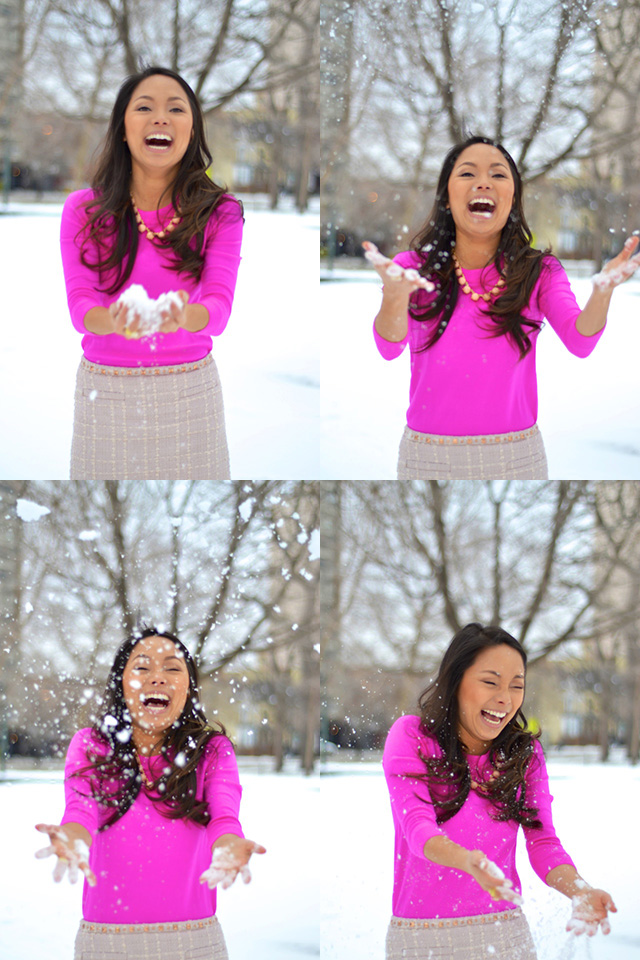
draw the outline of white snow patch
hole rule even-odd
[[[34,502],[26,499],[18,498],[17,500],[16,509],[18,517],[26,522],[35,521],[50,513],[49,509]]]
[[[96,530],[82,530],[78,535],[78,539],[85,541],[93,541],[99,538],[99,534]]]

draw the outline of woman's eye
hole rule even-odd
[[[136,108],[138,112],[145,111],[149,110],[150,108],[149,107],[145,105],[142,105],[137,108]]]
[[[134,670],[138,672],[145,671],[149,668],[141,666],[137,666],[133,668],[135,669]]]
[[[177,108],[172,108],[171,112],[179,112],[184,113],[185,111],[181,108],[175,107]]]
[[[482,681],[486,683],[484,684],[495,686],[493,685],[497,685],[494,682],[490,681]]]

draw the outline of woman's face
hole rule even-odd
[[[124,116],[125,138],[131,153],[134,170],[145,172],[171,172],[177,168],[188,147],[193,132],[193,115],[187,96],[181,85],[173,78],[162,75],[152,75],[139,83],[133,92]]]
[[[463,233],[471,238],[485,240],[491,237],[499,237],[506,223],[513,204],[515,189],[513,176],[508,161],[499,149],[491,145],[479,143],[468,146],[457,158],[448,182],[449,205],[456,227],[456,235]]]
[[[189,689],[189,675],[182,651],[169,638],[153,636],[140,640],[133,649],[125,667],[122,680],[124,697],[135,729],[150,735],[152,740],[160,737],[181,715],[185,705]]]
[[[470,754],[485,753],[489,748],[492,740],[496,738],[521,707],[524,699],[524,665],[521,655],[505,643],[483,649],[472,665],[465,671],[457,693],[459,720],[458,736]]]

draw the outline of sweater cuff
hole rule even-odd
[[[244,834],[239,821],[235,818],[231,817],[226,818],[216,819],[207,825],[207,838],[209,845],[213,845],[220,837],[226,834],[234,834],[244,839]]]

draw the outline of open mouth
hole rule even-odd
[[[481,710],[482,719],[490,726],[497,728],[501,726],[507,715],[507,713],[487,710]]]
[[[160,152],[168,150],[171,146],[173,142],[172,138],[169,135],[160,133],[155,133],[145,138],[145,143],[149,148]]]
[[[479,198],[471,201],[468,205],[469,212],[473,215],[483,219],[487,219],[491,217],[495,210],[495,202],[489,198]]]
[[[171,701],[169,696],[161,693],[155,693],[151,694],[141,694],[140,701],[144,709],[153,714],[162,714],[168,711]]]

